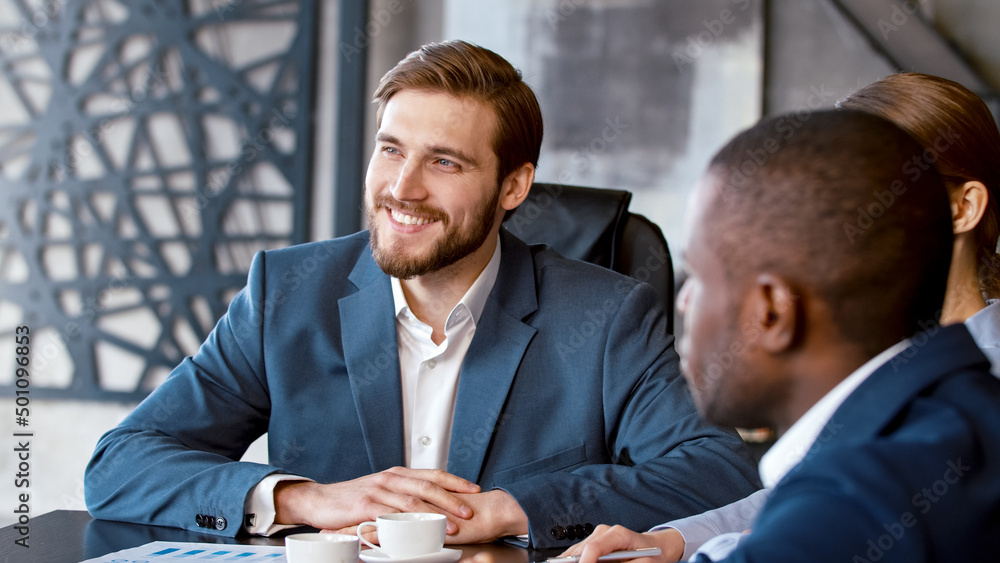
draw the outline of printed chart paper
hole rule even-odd
[[[155,541],[141,546],[127,549],[88,560],[81,563],[166,563],[197,562],[286,563],[285,550],[283,546],[226,544]]]

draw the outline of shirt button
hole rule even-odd
[[[431,443],[431,438],[425,435],[426,436],[421,436],[419,439],[419,443],[423,446],[429,446]]]
[[[436,360],[432,360],[434,359],[427,361],[427,365],[429,369],[434,369],[436,366],[437,365]]]

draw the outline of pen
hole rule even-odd
[[[599,557],[597,561],[606,561],[630,559],[644,557],[657,556],[661,554],[661,550],[655,546],[651,548],[645,548],[634,550],[612,552],[608,554]],[[579,554],[574,556],[556,557],[545,560],[545,563],[576,563],[580,558]]]

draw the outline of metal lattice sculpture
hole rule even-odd
[[[303,242],[306,236],[314,8],[311,0],[191,0],[61,0],[32,4],[19,0],[0,0],[0,82],[0,392],[14,393],[13,353],[16,326],[30,327],[32,393],[42,397],[135,400],[149,393],[184,356],[194,352],[241,285],[255,250]]]

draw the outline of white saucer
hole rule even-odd
[[[360,552],[360,559],[366,563],[452,563],[459,560],[462,555],[462,550],[456,549],[442,548],[439,552],[418,556],[394,559],[379,551],[374,549],[368,549]]]

